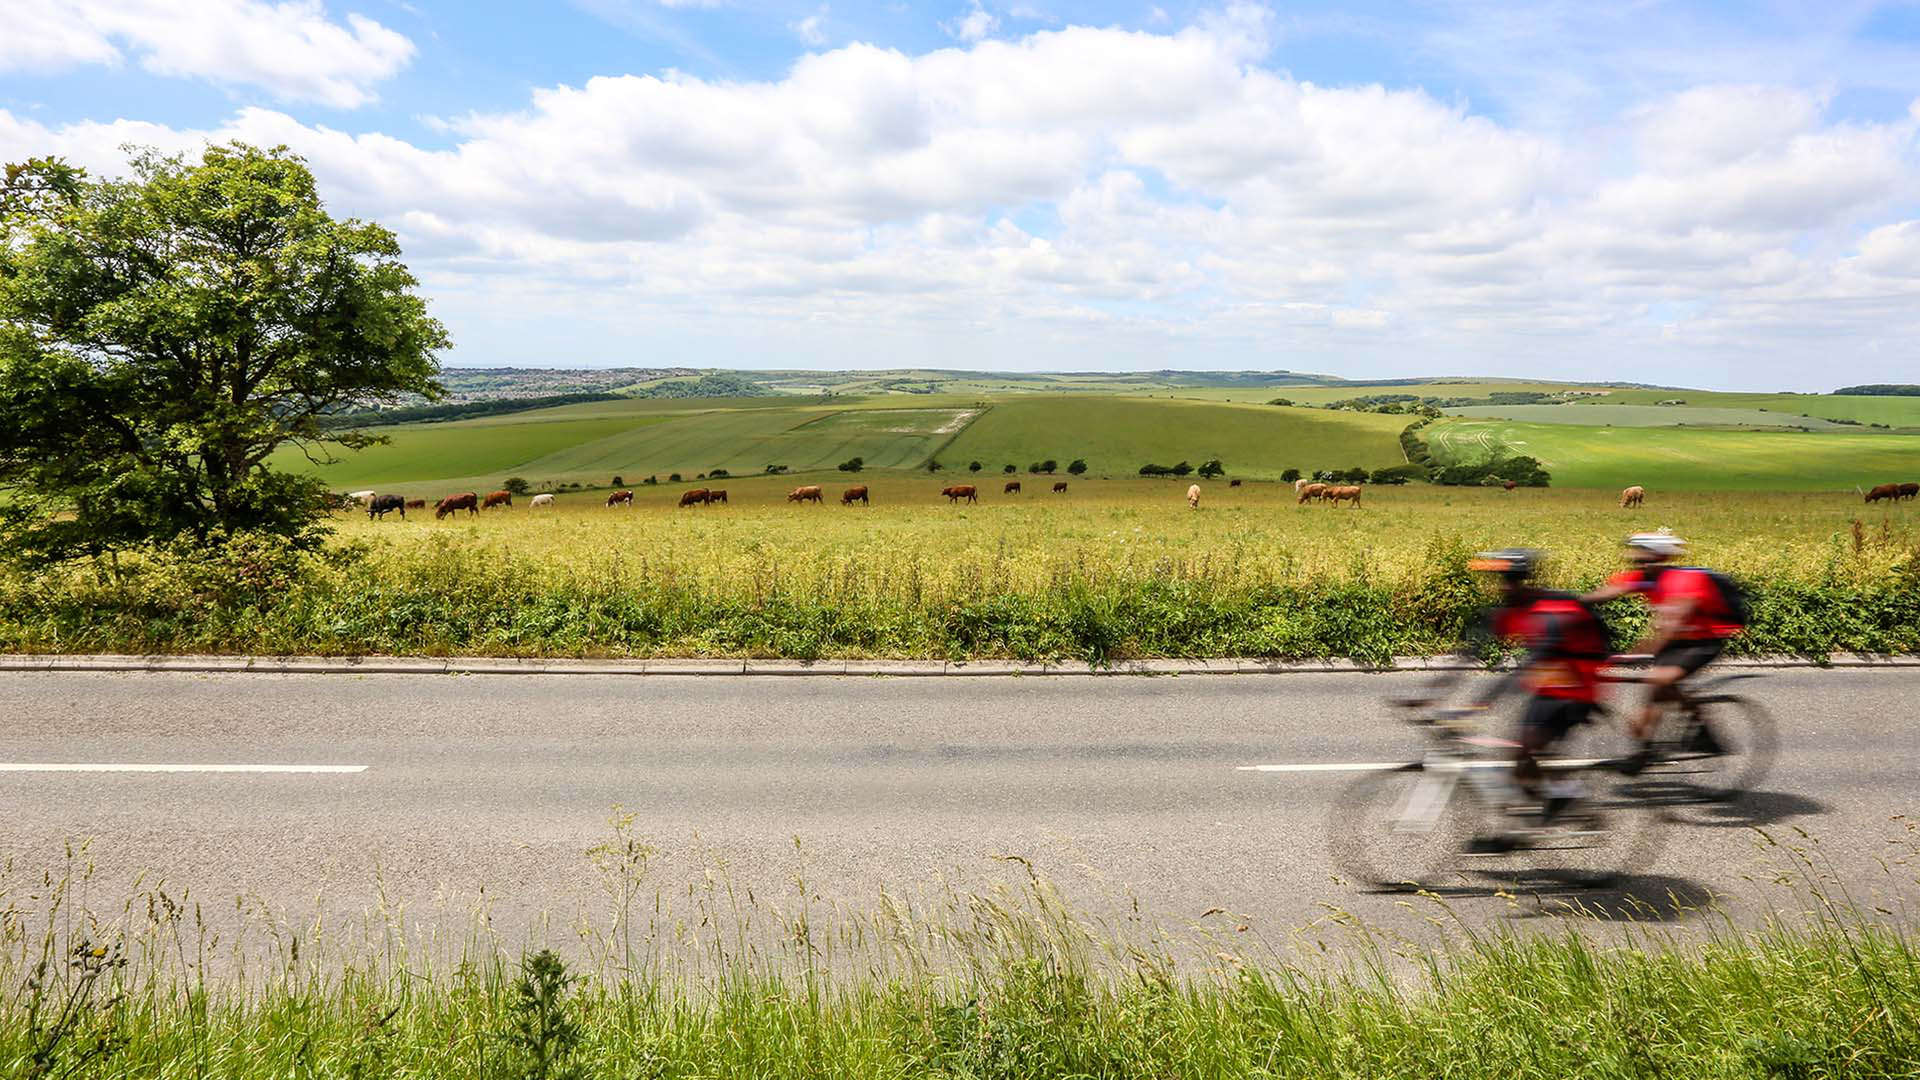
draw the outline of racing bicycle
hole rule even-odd
[[[1629,780],[1618,772],[1618,758],[1565,756],[1539,758],[1547,791],[1574,796],[1561,812],[1549,816],[1545,801],[1526,795],[1512,780],[1514,742],[1478,734],[1465,720],[1479,710],[1411,708],[1408,716],[1426,743],[1416,760],[1360,775],[1334,803],[1329,828],[1331,854],[1337,870],[1371,888],[1390,891],[1496,884],[1503,886],[1596,888],[1648,866],[1658,852],[1665,816],[1622,789]],[[1562,747],[1577,753],[1596,725],[1589,724],[1569,734]],[[1476,841],[1501,836],[1511,843],[1511,850],[1482,852]]]
[[[1680,683],[1678,700],[1663,713],[1653,734],[1654,758],[1640,778],[1643,783],[1670,786],[1673,795],[1707,801],[1727,801],[1755,788],[1769,771],[1778,749],[1777,727],[1770,713],[1754,699],[1731,692],[1732,684],[1759,676],[1752,673],[1736,673],[1711,679],[1696,688]],[[1611,670],[1604,674],[1606,681],[1627,684],[1644,684],[1644,675]],[[1614,657],[1615,665],[1642,664],[1651,658],[1637,655]],[[1624,720],[1618,726],[1621,752],[1629,747]]]

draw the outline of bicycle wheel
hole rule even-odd
[[[1450,867],[1456,854],[1474,833],[1482,811],[1462,774],[1433,772],[1416,764],[1394,770],[1362,774],[1348,785],[1333,805],[1329,822],[1329,849],[1336,870],[1370,888],[1385,890],[1410,890],[1435,883]]]
[[[1694,718],[1712,735],[1709,743],[1695,742],[1695,730],[1682,709],[1675,711],[1663,721],[1662,736],[1672,733],[1674,744],[1666,754],[1661,771],[1681,774],[1704,797],[1715,800],[1732,799],[1754,788],[1768,773],[1777,751],[1777,728],[1771,715],[1754,700],[1736,695],[1716,695],[1693,699],[1691,703]]]
[[[1574,795],[1574,801],[1550,822],[1543,822],[1536,811],[1514,815],[1509,827],[1522,841],[1514,852],[1494,857],[1462,858],[1461,866],[1476,874],[1519,886],[1599,887],[1648,868],[1657,855],[1664,835],[1664,816],[1647,805],[1607,763],[1576,759],[1542,760],[1550,785]]]

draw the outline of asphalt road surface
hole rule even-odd
[[[1325,855],[1329,805],[1353,773],[1319,767],[1407,758],[1417,742],[1383,702],[1413,687],[1417,675],[933,678],[92,674],[0,674],[0,852],[16,897],[30,876],[63,866],[68,845],[87,839],[94,902],[110,904],[138,876],[228,910],[243,896],[285,913],[366,912],[380,896],[418,925],[468,912],[483,890],[497,926],[513,934],[545,912],[558,922],[606,907],[602,879],[586,852],[613,838],[616,807],[633,815],[632,833],[655,847],[648,883],[670,897],[718,880],[763,898],[794,894],[797,880],[822,901],[857,910],[894,895],[971,890],[1022,878],[1023,859],[1089,913],[1185,927],[1213,909],[1270,934],[1311,924],[1332,905],[1387,924],[1422,915],[1337,880]],[[1783,753],[1759,792],[1732,806],[1686,808],[1649,870],[1593,903],[1634,905],[1644,917],[1699,920],[1682,909],[1711,898],[1746,920],[1807,901],[1772,880],[1792,864],[1762,833],[1813,848],[1815,869],[1846,884],[1858,902],[1897,911],[1917,896],[1913,822],[1920,814],[1920,669],[1775,671],[1747,684],[1781,720]],[[1465,896],[1453,902],[1458,918],[1489,921],[1544,911],[1544,899]],[[1278,764],[1315,768],[1265,773],[1241,767]]]

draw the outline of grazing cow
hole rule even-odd
[[[391,494],[374,495],[368,503],[368,516],[370,520],[377,518],[384,520],[385,513],[392,511],[398,511],[403,520],[405,519],[405,501],[403,496]]]
[[[1297,497],[1300,496],[1304,488],[1314,483],[1310,478],[1302,477],[1293,481],[1293,488]]]
[[[1502,482],[1502,486],[1505,491],[1512,491],[1516,489],[1518,485],[1516,480],[1509,479]]]
[[[1913,499],[1920,496],[1920,482],[1907,482],[1900,484],[1897,499]]]
[[[481,506],[482,510],[499,506],[512,507],[512,494],[505,490],[497,490],[486,495]]]
[[[1053,493],[1065,493],[1068,489],[1068,482],[1062,481],[1053,483],[1052,490]]]
[[[1896,483],[1879,484],[1867,492],[1865,496],[1865,503],[1872,503],[1882,500],[1898,501],[1900,494],[1900,485]]]
[[[840,500],[843,506],[850,506],[856,501],[863,505],[870,505],[868,488],[862,485],[848,488],[842,494]]]
[[[1229,485],[1230,488],[1236,488],[1242,486],[1242,480],[1237,478],[1230,480]]]
[[[1022,492],[1022,484],[1018,481],[1009,481],[1004,485],[1003,494],[1018,494]]]
[[[1191,509],[1198,509],[1201,493],[1201,489],[1198,484],[1191,484],[1187,490],[1187,500]]]
[[[787,496],[787,501],[799,503],[806,502],[823,503],[823,488],[818,485],[796,487]]]
[[[606,499],[606,507],[611,508],[617,505],[623,505],[629,508],[633,505],[634,497],[634,492],[630,490],[620,490],[612,493]]]
[[[403,507],[406,509],[426,509],[427,503],[424,498],[406,499]]]
[[[436,504],[435,511],[436,520],[448,515],[464,509],[472,516],[478,512],[478,497],[476,493],[468,492],[445,497]]]
[[[534,495],[530,503],[530,508],[538,508],[544,506],[552,506],[555,502],[555,496],[550,493],[541,493]]]
[[[358,502],[365,503],[374,497],[376,493],[371,490],[349,492],[346,497],[351,500]]]
[[[1332,506],[1337,507],[1340,502],[1350,500],[1356,509],[1360,507],[1362,487],[1354,485],[1328,487],[1322,497]]]
[[[1645,492],[1643,487],[1636,485],[1625,488],[1620,494],[1620,508],[1637,508],[1641,506],[1644,500]]]
[[[1302,504],[1323,497],[1328,489],[1328,485],[1316,482],[1311,482],[1297,488],[1297,503]]]
[[[685,492],[681,495],[678,505],[681,508],[697,505],[703,505],[710,501],[710,492],[706,489],[693,489]]]
[[[723,489],[711,489],[708,494],[708,503],[711,504],[715,503],[728,504],[728,498],[727,491]]]
[[[973,485],[953,485],[943,489],[941,494],[949,498],[951,504],[963,499],[970,503],[977,503],[977,488]]]

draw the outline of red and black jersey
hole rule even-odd
[[[1589,606],[1568,593],[1536,592],[1515,603],[1489,612],[1489,628],[1497,637],[1522,643],[1528,650],[1520,675],[1533,695],[1589,702],[1598,700],[1601,670],[1612,649],[1605,626]]]
[[[1708,570],[1690,567],[1661,566],[1647,569],[1629,569],[1609,577],[1609,584],[1626,586],[1632,591],[1644,595],[1652,607],[1661,608],[1685,605],[1687,612],[1679,618],[1674,635],[1677,640],[1723,640],[1739,633],[1745,628],[1720,584]]]

